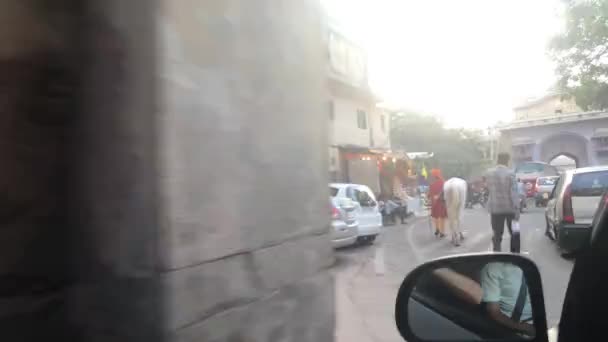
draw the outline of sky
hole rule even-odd
[[[545,53],[549,39],[562,29],[560,0],[322,0],[325,10],[342,31],[366,50],[368,59],[369,81],[373,90],[389,104],[440,116],[449,127],[485,128],[499,121],[510,121],[514,116],[512,108],[530,98],[541,96],[555,83],[554,65]]]

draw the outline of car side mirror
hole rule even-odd
[[[424,341],[548,341],[546,317],[540,274],[535,264],[529,259],[517,254],[495,253],[483,253],[441,258],[428,262],[414,269],[405,279],[400,287],[396,301],[395,312],[396,325],[402,337],[409,342]]]

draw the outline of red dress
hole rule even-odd
[[[439,196],[443,191],[444,181],[440,179],[435,181],[430,185],[429,190],[429,194],[431,201],[431,217],[436,218],[447,218],[447,210],[445,204],[445,202],[440,199]],[[439,198],[435,199],[436,195]]]

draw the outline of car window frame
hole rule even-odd
[[[562,187],[561,186],[561,183],[563,183],[562,178],[564,177],[560,176],[559,176],[550,194],[549,199],[555,199],[555,195],[558,194],[559,194],[559,192],[558,188]]]
[[[559,197],[566,182],[567,176],[565,173],[562,177],[561,175],[553,190],[553,195],[555,195],[551,198],[557,198]]]
[[[371,205],[364,205],[359,202],[361,206],[368,208],[372,208],[376,206],[377,205],[377,201],[372,191],[367,186],[362,185],[358,186],[357,185],[357,190],[361,193],[365,193],[371,202]]]
[[[592,190],[592,188],[581,187],[577,187],[576,180],[594,174],[602,175],[607,179],[606,184],[600,184],[602,188],[597,188],[597,192],[601,194],[595,196],[601,196],[605,191],[608,187],[608,170],[596,170],[598,171],[593,171],[581,173],[576,173],[572,175],[571,189],[573,196],[577,196],[581,190]]]

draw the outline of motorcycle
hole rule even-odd
[[[483,190],[481,191],[473,191],[467,200],[467,204],[466,207],[468,208],[472,208],[475,206],[474,205],[478,204],[485,208],[486,204],[488,200],[488,195],[487,191]]]

